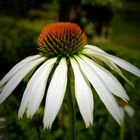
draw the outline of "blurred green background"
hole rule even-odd
[[[27,56],[39,53],[36,49],[36,39],[40,31],[46,24],[58,21],[72,21],[78,23],[88,36],[88,43],[96,45],[108,52],[124,59],[139,67],[140,67],[140,0],[29,0],[8,0],[4,1],[0,0],[0,68],[1,66],[0,75],[0,79],[18,62]],[[44,130],[42,124],[43,110],[44,106],[42,105],[32,120],[26,118],[26,116],[20,121],[17,116],[18,110],[23,93],[27,83],[25,79],[16,89],[14,92],[4,103],[0,105],[0,117],[5,119],[4,125],[0,121],[0,140],[66,140],[69,138],[68,134],[69,120],[68,111],[64,104],[60,113],[55,121],[51,130]],[[77,119],[76,123],[77,137],[78,140],[120,140],[120,133],[123,131],[111,116],[95,93],[93,93],[95,98],[94,125],[87,129],[85,127],[77,106],[76,111]],[[125,122],[125,128],[123,134],[123,140],[140,140],[140,79],[126,72],[123,73],[135,84],[134,88],[117,75],[116,75],[125,88],[130,98],[129,104],[135,109],[135,115],[131,118],[126,113]]]

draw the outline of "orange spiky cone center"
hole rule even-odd
[[[39,51],[44,54],[50,57],[61,56],[59,57],[66,56],[71,56],[78,53],[80,51],[81,51],[86,44],[87,43],[86,39],[86,35],[85,34],[78,25],[73,23],[67,22],[59,22],[51,24],[50,24],[45,27],[41,32],[37,40],[38,48]]]

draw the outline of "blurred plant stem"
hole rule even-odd
[[[124,140],[125,128],[125,122],[123,121],[120,128],[120,140]]]
[[[40,133],[40,126],[38,125],[37,124],[36,128],[38,139],[39,140],[41,140]]]
[[[36,123],[36,128],[37,136],[38,140],[41,140],[41,134],[40,127],[40,123],[38,122],[40,119],[40,117],[37,113],[36,118],[37,122]]]
[[[70,69],[69,69],[70,71],[68,73],[68,77],[67,92],[67,98],[66,96],[67,100],[69,115],[69,119],[70,117],[69,122],[69,134],[70,140],[76,140],[76,132],[75,123],[76,119],[75,106],[75,101],[73,93],[74,89],[73,91],[73,85],[72,87],[73,83],[72,70],[72,68],[70,66],[69,64]]]

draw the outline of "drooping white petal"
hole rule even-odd
[[[71,64],[74,72],[75,82],[75,92],[76,98],[80,111],[81,114],[85,122],[87,128],[88,127],[93,123],[93,98],[91,89],[88,81],[83,77],[82,73],[81,73],[77,63],[74,59],[71,59]]]
[[[85,62],[86,60],[86,64],[87,62],[96,72],[100,78],[104,83],[110,91],[111,92],[115,95],[121,98],[126,101],[129,99],[129,98],[126,93],[124,89],[117,79],[108,71],[102,67],[100,66],[96,63],[90,59],[82,55],[81,57],[82,57]]]
[[[122,116],[124,120],[125,115],[124,108],[120,107],[120,111],[122,115]]]
[[[29,101],[27,110],[27,114],[31,115],[32,116],[37,110],[42,100],[45,90],[47,80],[49,75],[51,71],[53,66],[57,59],[55,58],[51,60],[49,60],[39,69],[38,73],[35,74],[36,78],[34,82],[34,84],[31,90],[31,95]]]
[[[52,59],[50,59],[45,62],[45,63],[41,65],[31,78],[28,83],[24,93],[23,96],[19,110],[18,115],[20,119],[23,115],[27,107],[28,104],[28,108],[27,112],[28,116],[32,116],[37,110],[41,102],[44,95],[46,85],[48,77],[53,66],[56,61],[56,58]]]
[[[118,66],[111,61],[107,60],[107,62],[105,58],[103,60],[104,64],[105,63],[113,70],[117,73],[128,83],[132,86],[134,87],[134,85],[131,81],[126,78],[126,77],[118,67]]]
[[[89,52],[89,50],[83,50],[86,52],[93,54],[94,52],[94,55],[100,55],[100,56],[108,59],[117,65],[129,72],[139,77],[140,77],[140,69],[139,69],[135,66],[126,61],[115,56],[111,55],[107,53],[101,49],[95,46],[90,45],[86,45],[85,48],[92,50],[92,52]]]
[[[132,117],[134,116],[135,112],[135,111],[131,106],[127,105],[126,106],[125,104],[124,109],[129,116]]]
[[[102,52],[100,53],[106,53],[106,52],[99,48],[93,45],[86,45],[85,48],[90,49],[96,52],[100,52],[98,53]]]
[[[35,59],[36,59],[40,57],[40,55],[33,55],[35,56],[30,56],[24,59],[15,65],[3,78],[0,82],[0,87],[2,87],[13,75],[28,63]]]
[[[94,58],[98,59],[102,61],[106,64],[113,70],[119,74],[122,78],[132,86],[134,87],[133,83],[125,77],[125,76],[114,62],[107,57],[107,55],[110,55],[104,52],[94,51],[92,50],[94,49],[89,49],[89,46],[88,49],[84,49],[82,52],[82,53]]]
[[[114,56],[108,54],[107,57],[105,54],[106,57],[119,66],[129,72],[139,77],[140,77],[140,69],[139,69],[135,66],[127,62],[126,61]]]
[[[76,57],[76,59],[80,65],[81,68],[83,72],[87,78],[93,86],[97,92],[97,93],[104,104],[108,110],[114,118],[120,125],[123,120],[123,117],[121,111],[120,113],[120,109],[116,101],[113,96],[109,91],[95,71],[86,63],[81,59],[78,57]]]
[[[32,61],[26,65],[21,69],[17,72],[13,76],[7,83],[4,87],[0,95],[0,103],[2,103],[13,91],[18,85],[22,80],[28,73],[30,71],[35,67],[41,63],[41,62],[45,60],[45,58],[43,57],[41,58],[39,58]]]
[[[65,92],[67,83],[67,66],[65,58],[62,58],[58,66],[57,66],[50,83],[48,89],[46,98],[45,107],[43,122],[44,124],[44,128],[51,128],[52,124],[55,119],[58,112],[60,108],[61,107]]]

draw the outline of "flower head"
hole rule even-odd
[[[135,115],[135,111],[133,107],[129,105],[127,105],[129,104],[123,101],[121,101],[118,103],[122,113],[123,117],[125,117],[125,113],[127,113],[129,117],[133,117]]]
[[[47,55],[45,56],[52,57],[57,57],[55,56],[62,57],[73,56],[75,53],[75,55],[79,53],[87,43],[86,39],[86,35],[85,34],[77,24],[75,24],[67,22],[57,22],[59,23],[50,24],[45,27],[40,34],[37,40],[38,47],[39,51]]]
[[[18,114],[20,119],[27,110],[27,116],[31,117],[35,114],[39,107],[43,98],[45,95],[45,91],[47,91],[46,95],[44,115],[43,121],[44,123],[44,127],[51,128],[52,124],[56,117],[59,111],[63,101],[67,85],[67,78],[69,71],[69,66],[71,66],[74,74],[74,78],[75,96],[81,114],[87,127],[91,125],[93,121],[93,117],[94,103],[91,85],[93,86],[102,101],[115,120],[120,124],[123,120],[123,116],[119,107],[114,97],[114,95],[119,97],[125,101],[129,99],[124,89],[117,79],[107,70],[102,66],[98,64],[96,60],[102,61],[119,74],[123,78],[128,82],[132,83],[124,76],[119,67],[120,67],[130,72],[135,75],[140,77],[140,70],[136,67],[129,63],[117,57],[111,55],[105,52],[99,48],[95,46],[87,44],[86,37],[85,33],[81,29],[77,24],[66,22],[57,22],[59,23],[50,24],[45,27],[40,34],[37,40],[39,55],[30,56],[26,58],[14,66],[4,77],[0,82],[0,103],[2,103],[13,91],[28,73],[32,70],[38,67],[30,79],[24,92]],[[51,79],[49,82],[48,78],[51,73]],[[46,90],[46,85],[48,82],[48,87]]]

